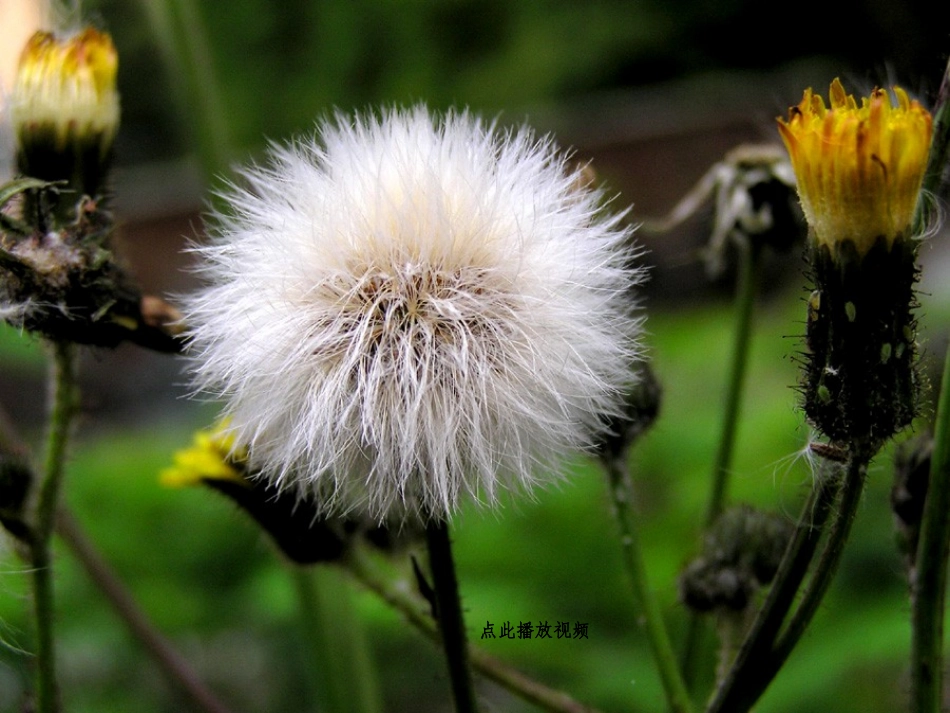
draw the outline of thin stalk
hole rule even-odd
[[[34,518],[31,547],[34,614],[36,633],[36,713],[54,713],[59,709],[56,672],[54,633],[54,600],[52,574],[51,541],[60,492],[65,470],[65,459],[73,418],[77,409],[78,395],[76,381],[76,347],[70,343],[54,342],[52,348],[50,410],[49,425],[42,481],[40,485]]]
[[[736,316],[732,355],[726,394],[722,429],[712,472],[713,485],[709,497],[705,522],[706,529],[710,528],[723,510],[731,467],[744,383],[747,370],[753,310],[757,288],[757,273],[760,263],[761,250],[743,241],[739,248],[739,260],[736,293]]]
[[[947,351],[940,391],[929,482],[915,563],[916,571],[912,586],[912,645],[911,656],[912,702],[911,710],[915,713],[937,713],[941,711],[943,687],[943,637],[948,551],[950,544],[950,427],[950,350]]]
[[[127,589],[72,515],[61,507],[56,522],[56,532],[132,634],[155,661],[168,680],[187,697],[194,710],[206,713],[230,713],[230,711],[196,675],[193,670],[162,634],[157,631],[135,601]]]
[[[379,564],[359,548],[353,548],[349,553],[345,563],[349,571],[364,585],[400,614],[422,635],[437,645],[441,645],[441,637],[437,626],[428,611],[428,604],[411,594],[411,586],[403,579],[397,578],[388,572],[384,572]],[[469,659],[473,669],[521,699],[551,713],[601,713],[600,711],[577,701],[564,692],[550,688],[530,678],[476,647],[469,646]]]
[[[868,458],[861,453],[850,458],[835,512],[836,516],[820,557],[806,588],[799,605],[781,636],[775,644],[761,647],[751,659],[745,673],[732,688],[716,710],[727,710],[731,713],[743,713],[749,710],[766,690],[798,642],[814,615],[835,573],[857,511],[865,480]]]
[[[757,674],[759,666],[770,651],[783,622],[806,575],[837,497],[841,482],[839,472],[828,473],[823,470],[816,474],[814,485],[799,517],[795,532],[785,552],[768,594],[729,671],[717,689],[707,708],[707,713],[736,712],[748,709],[758,697],[746,701],[746,686]]]
[[[293,566],[292,573],[298,594],[304,633],[310,656],[307,668],[312,675],[315,696],[320,710],[329,713],[379,713],[381,709],[378,684],[366,649],[361,623],[354,610],[350,588],[337,569],[329,566],[307,568]]]
[[[712,470],[712,485],[707,506],[704,529],[708,531],[722,512],[726,498],[743,392],[746,377],[751,338],[752,317],[758,282],[756,278],[760,265],[761,250],[747,241],[739,242],[739,256],[735,303],[735,327],[721,432]],[[681,659],[684,676],[689,686],[693,686],[699,676],[700,652],[706,639],[705,619],[701,615],[693,614],[690,618]]]
[[[632,488],[624,454],[617,457],[603,459],[609,482],[609,488],[615,516],[619,527],[624,564],[632,581],[636,603],[660,676],[670,710],[676,713],[690,713],[694,708],[673,650],[657,599],[649,583],[636,521],[631,508]]]
[[[436,600],[436,611],[444,652],[446,656],[455,704],[457,713],[477,713],[475,693],[470,674],[466,637],[448,525],[444,520],[434,519],[426,525],[426,538]]]
[[[811,576],[797,608],[777,643],[772,657],[776,673],[798,642],[813,618],[835,574],[857,512],[866,479],[869,458],[862,454],[854,454],[849,460],[833,526],[829,534],[821,556]]]

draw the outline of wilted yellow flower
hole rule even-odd
[[[90,27],[66,39],[57,38],[53,33],[41,31],[34,34],[23,49],[10,103],[11,119],[17,136],[20,171],[45,180],[72,179],[77,172],[100,171],[100,165],[109,155],[119,122],[119,98],[116,90],[117,54],[110,36]]]
[[[885,90],[877,89],[858,103],[853,96],[846,93],[840,81],[836,78],[830,86],[830,108],[826,107],[822,97],[807,89],[799,105],[790,108],[788,121],[779,118],[779,129],[792,161],[803,211],[819,245],[825,244],[833,251],[846,241],[852,241],[859,255],[864,255],[881,238],[891,247],[895,239],[908,237],[926,165],[932,130],[932,116],[916,101],[912,101],[903,89],[894,86],[895,106]]]
[[[161,483],[171,487],[180,487],[200,484],[202,480],[228,480],[243,484],[247,482],[244,478],[242,464],[247,455],[241,449],[235,450],[235,439],[228,427],[228,421],[223,421],[211,429],[197,432],[191,446],[175,453],[173,466],[163,470],[160,475]]]

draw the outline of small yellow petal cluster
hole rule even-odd
[[[117,53],[110,36],[91,28],[87,28],[69,38],[61,40],[51,33],[40,31],[32,36],[23,50],[11,99],[11,117],[21,141],[32,132],[53,129],[58,150],[77,139],[96,139],[104,154],[111,147],[119,122],[119,101],[116,84],[118,62]]]
[[[894,87],[897,104],[893,106],[886,90],[876,89],[858,104],[853,96],[846,93],[840,81],[835,78],[830,87],[830,108],[826,107],[822,97],[807,89],[800,105],[790,108],[788,120],[779,119],[779,129],[789,153],[796,176],[803,211],[818,243],[828,245],[833,251],[845,241],[852,241],[859,255],[864,255],[882,235],[889,249],[898,237],[908,237],[926,165],[932,132],[932,116],[916,101],[911,101],[904,89]]]
[[[244,477],[242,464],[246,459],[246,453],[241,449],[235,449],[235,439],[229,428],[229,424],[225,419],[210,430],[198,431],[195,435],[192,445],[175,453],[173,466],[163,470],[160,475],[161,483],[170,487],[180,487],[200,484],[204,480],[228,480],[243,484],[247,482]]]

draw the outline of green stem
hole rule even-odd
[[[736,299],[736,318],[732,357],[726,395],[722,429],[712,472],[713,485],[709,498],[705,522],[706,529],[710,528],[723,510],[732,463],[735,439],[748,360],[753,309],[757,287],[757,273],[760,263],[761,250],[742,241],[739,248],[739,260]]]
[[[726,498],[737,429],[750,349],[753,308],[757,291],[757,275],[760,265],[761,250],[745,241],[739,243],[739,257],[735,304],[736,308],[733,348],[725,400],[725,407],[720,438],[712,470],[712,487],[710,492],[705,520],[705,531],[711,527],[722,512]],[[703,644],[708,638],[704,617],[694,613],[690,618],[682,655],[682,667],[688,686],[694,686],[698,678]]]
[[[329,713],[379,713],[381,709],[378,684],[367,651],[360,621],[354,610],[350,588],[339,570],[329,566],[306,568],[294,566],[292,572],[298,595],[304,632],[310,655],[307,668],[312,676],[314,692],[320,710]]]
[[[815,482],[799,518],[794,535],[785,552],[768,594],[728,673],[717,689],[707,709],[708,713],[736,712],[748,710],[755,702],[762,691],[753,695],[749,682],[756,679],[761,665],[770,652],[783,622],[807,573],[835,502],[841,483],[840,473],[827,473],[824,468],[815,474]]]
[[[603,460],[609,482],[610,495],[619,529],[624,562],[632,582],[637,606],[660,676],[670,710],[676,713],[689,713],[694,709],[675,656],[657,599],[649,583],[636,521],[632,511],[632,502],[633,491],[624,454],[620,456]]]
[[[34,518],[31,547],[34,613],[37,639],[36,644],[36,677],[37,713],[53,713],[59,709],[57,688],[54,637],[54,604],[51,553],[51,540],[64,472],[64,465],[72,421],[77,409],[76,362],[75,346],[68,343],[54,342],[51,369],[51,408],[43,477],[40,485]]]
[[[412,589],[407,581],[383,570],[380,565],[360,548],[356,547],[349,552],[346,561],[347,568],[362,584],[375,593],[400,614],[424,636],[437,645],[441,644],[441,637],[436,624],[428,612],[426,604],[411,594]],[[597,710],[571,698],[568,694],[548,687],[526,676],[476,647],[469,646],[469,659],[473,668],[514,695],[550,713],[601,713]]]
[[[924,509],[919,542],[915,560],[916,572],[912,586],[912,649],[911,653],[912,705],[911,710],[915,713],[937,713],[941,710],[943,686],[943,641],[945,592],[947,573],[948,547],[950,543],[950,427],[950,350],[947,351],[938,405],[929,483]]]
[[[796,645],[813,618],[835,574],[857,512],[866,479],[868,457],[860,453],[850,456],[833,526],[829,534],[820,558],[796,609],[789,623],[776,644],[772,658],[775,672],[780,668]]]
[[[426,527],[426,537],[436,599],[436,612],[442,637],[443,650],[446,656],[455,704],[457,713],[475,713],[477,709],[474,689],[471,678],[468,660],[468,650],[454,562],[452,555],[448,525],[444,520],[436,519],[429,522]]]
[[[837,506],[835,519],[821,555],[799,604],[789,623],[776,643],[758,651],[749,661],[749,665],[739,683],[731,688],[731,696],[724,699],[718,710],[727,710],[731,713],[742,713],[750,709],[765,691],[786,661],[812,619],[836,571],[855,517],[866,477],[867,457],[860,453],[850,458]]]

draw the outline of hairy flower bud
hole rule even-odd
[[[119,122],[119,99],[116,89],[117,53],[109,35],[89,27],[64,40],[44,31],[35,33],[23,50],[10,101],[11,118],[16,136],[18,170],[24,175],[47,181],[67,181],[73,190],[95,198],[101,189]]]
[[[912,420],[918,409],[919,381],[916,370],[916,334],[914,284],[917,278],[916,247],[912,229],[931,137],[932,116],[900,88],[895,88],[896,104],[880,88],[859,103],[836,80],[831,84],[830,109],[809,88],[798,106],[790,108],[788,120],[779,119],[779,128],[795,169],[800,200],[813,237],[809,254],[816,289],[809,300],[806,361],[803,382],[806,415],[815,427],[834,442],[873,451]]]

